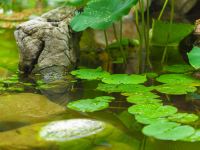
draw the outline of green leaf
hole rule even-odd
[[[152,88],[146,87],[144,85],[130,84],[118,84],[120,85],[116,84],[102,84],[100,83],[97,88],[97,90],[98,90],[110,93],[115,92],[131,93],[131,92],[135,93],[136,92],[148,92],[152,90]]]
[[[151,124],[159,122],[164,122],[165,120],[165,122],[169,121],[165,118],[150,118],[146,116],[138,115],[136,115],[135,118],[137,122],[144,124]]]
[[[182,73],[189,72],[194,70],[191,66],[187,65],[179,64],[175,64],[177,65],[165,66],[164,66],[163,70],[169,72],[178,73]]]
[[[66,5],[77,6],[82,6],[86,5],[88,1],[91,1],[89,0],[66,0]]]
[[[137,0],[92,0],[94,1],[90,1],[83,11],[83,13],[79,14],[73,18],[70,24],[73,30],[76,31],[82,31],[89,27],[93,28],[94,29],[99,29],[103,30],[107,28],[112,25],[112,23],[121,19],[122,17],[123,16],[129,13],[130,9],[139,1]]]
[[[196,91],[197,89],[196,87],[188,85],[182,84],[163,84],[165,85],[160,85],[155,87],[156,90],[161,93],[173,95],[181,95],[186,94],[191,92],[191,93]]]
[[[122,74],[115,74],[107,76],[106,77],[102,79],[102,82],[109,84],[138,84],[143,83],[147,80],[146,77],[146,76],[139,75],[135,75],[134,73],[134,75]]]
[[[101,79],[109,75],[109,73],[105,71],[101,70],[103,69],[99,67],[100,68],[94,69],[82,69],[76,70],[71,72],[71,74],[76,76],[77,78],[91,80],[96,80]]]
[[[172,122],[158,122],[151,124],[143,128],[142,132],[146,135],[148,136],[152,136],[157,139],[166,140],[172,140],[174,141],[183,139],[188,137],[192,135],[195,131],[193,127],[187,125],[181,126],[180,124]]]
[[[154,20],[153,25],[153,30],[151,42],[151,45],[160,46],[178,46],[181,40],[182,40],[194,30],[194,26],[190,24],[179,24],[175,23],[171,24],[167,22],[165,22]]]
[[[68,108],[79,111],[86,112],[92,112],[102,110],[109,107],[109,102],[111,102],[114,98],[115,97],[105,96],[100,96],[102,97],[97,97],[93,99],[83,99],[71,102],[67,105]]]
[[[162,104],[156,103],[152,104],[145,104],[135,105],[128,108],[128,112],[135,115],[140,115],[151,118],[157,118],[169,116],[176,113],[177,112],[177,108],[174,108],[176,107],[165,105],[167,106],[162,106]]]
[[[190,64],[196,69],[200,69],[200,58],[199,60],[200,56],[200,47],[195,47],[188,53],[187,53],[189,60]]]
[[[162,75],[156,79],[158,82],[170,84],[188,84],[192,85],[193,84],[198,84],[196,85],[200,84],[200,80],[198,80],[188,75],[182,74],[165,74],[163,75]]]
[[[182,139],[185,141],[194,142],[200,141],[200,129],[197,129],[194,134],[189,137],[185,138],[186,139]]]
[[[169,120],[172,121],[182,123],[189,123],[197,121],[199,118],[198,116],[194,114],[182,113],[178,113],[174,114],[168,117]]]

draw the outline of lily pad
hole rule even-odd
[[[168,72],[177,73],[182,73],[189,72],[194,70],[190,65],[176,64],[177,65],[165,66],[163,70]]]
[[[105,84],[99,83],[101,84],[98,84],[97,90],[98,90],[110,93],[115,92],[131,93],[134,92],[132,93],[139,92],[148,92],[152,90],[152,88],[148,87],[146,87],[143,85],[126,84],[118,84],[120,85],[114,84]]]
[[[112,25],[112,23],[121,19],[122,17],[123,16],[129,13],[130,9],[139,1],[137,0],[111,0],[96,0],[94,1],[90,1],[85,8],[83,12],[75,16],[72,20],[70,25],[74,31],[82,31],[89,27],[93,28],[94,29],[98,29],[103,30],[107,28]]]
[[[169,120],[172,121],[182,123],[189,123],[197,121],[199,118],[198,116],[194,114],[182,113],[178,113],[174,114],[168,117]]]
[[[195,47],[188,53],[187,53],[189,60],[190,64],[196,69],[199,69],[200,67],[200,59],[199,61],[200,55],[200,48],[199,47]]]
[[[169,121],[165,118],[150,118],[146,116],[138,115],[136,115],[135,118],[137,121],[138,122],[144,124],[151,124],[159,122],[163,122],[166,121],[164,122]]]
[[[185,140],[183,141],[195,142],[200,141],[200,129],[197,129],[195,132],[195,133],[188,137],[182,140]]]
[[[109,73],[105,71],[101,70],[103,69],[99,67],[100,68],[94,69],[82,69],[76,70],[71,72],[71,74],[76,76],[77,78],[89,80],[96,80],[101,79],[109,75]]]
[[[102,79],[102,82],[109,84],[138,84],[143,83],[147,80],[146,77],[146,76],[139,75],[135,75],[119,74],[115,74],[107,76],[106,77]]]
[[[156,79],[158,82],[170,84],[192,84],[190,85],[195,84],[200,84],[200,80],[195,79],[188,75],[182,74],[165,74],[163,75],[162,75]]]
[[[142,132],[146,135],[148,136],[152,136],[157,139],[166,140],[172,140],[174,141],[183,139],[188,137],[192,135],[195,131],[193,127],[187,125],[181,126],[180,124],[172,122],[158,122],[149,125],[143,128]]]
[[[114,98],[115,97],[105,96],[100,96],[102,97],[97,97],[93,99],[85,99],[79,100],[72,102],[70,102],[67,106],[68,108],[79,111],[86,112],[92,112],[102,110],[109,107],[109,102],[111,102]]]
[[[128,112],[135,115],[140,115],[145,116],[151,118],[155,118],[166,117],[176,113],[177,112],[177,108],[174,108],[176,107],[165,105],[167,106],[162,106],[162,104],[156,103],[152,104],[145,104],[135,105],[128,108]]]
[[[181,84],[163,84],[165,85],[160,85],[155,87],[156,90],[161,93],[173,95],[181,95],[186,94],[191,92],[195,92],[197,89],[198,88],[189,85]]]

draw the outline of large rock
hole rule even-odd
[[[20,49],[19,54],[20,52],[20,57],[19,68],[20,72],[25,74],[36,73],[41,73],[46,79],[52,78],[53,80],[60,79],[68,71],[75,67],[77,60],[77,55],[79,48],[80,33],[74,33],[69,26],[69,22],[74,15],[75,9],[70,7],[61,7],[44,14],[40,17],[34,19],[21,24],[18,26],[15,32],[15,36],[18,45]]]

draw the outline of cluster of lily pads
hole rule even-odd
[[[73,71],[70,73],[80,79],[93,80],[99,80],[103,83],[99,83],[97,89],[109,93],[118,92],[127,97],[127,102],[134,104],[128,108],[128,112],[135,116],[136,121],[145,125],[142,131],[145,135],[153,137],[158,139],[165,140],[170,140],[177,141],[175,140],[194,141],[200,141],[200,130],[191,126],[200,118],[196,114],[184,113],[178,112],[177,108],[173,106],[163,104],[162,100],[154,91],[165,94],[170,95],[181,95],[194,92],[198,89],[195,87],[200,86],[200,80],[195,79],[191,75],[192,68],[187,65],[175,65],[171,66],[166,66],[163,71],[168,73],[162,74],[157,77],[153,73],[153,77],[156,77],[155,82],[155,85],[150,86],[146,86],[142,83],[148,82],[148,75],[138,75],[134,74],[130,75],[126,74],[111,74],[105,71],[100,68],[94,69],[82,69]],[[102,96],[92,99],[83,99],[71,102],[66,106],[69,108],[77,111],[88,112],[92,112],[102,110],[109,107],[109,103],[113,101],[115,98],[111,96]],[[158,83],[162,83],[158,85]]]

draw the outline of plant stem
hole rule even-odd
[[[158,19],[159,21],[162,17],[164,11],[167,5],[168,1],[169,0],[165,0],[165,2],[159,15]]]
[[[151,70],[153,68],[150,60],[150,50],[149,41],[149,37],[150,23],[150,16],[149,7],[150,3],[149,5],[149,0],[147,0],[147,30],[146,35],[147,39],[146,43],[147,41],[146,49],[147,47],[147,63]]]
[[[106,30],[104,30],[104,34],[106,46],[106,51],[108,47],[108,39]]]
[[[164,64],[167,52],[168,48],[168,46],[167,46],[170,36],[172,26],[173,22],[174,14],[174,0],[171,0],[171,6],[170,21],[170,25],[169,29],[168,34],[166,45],[164,50],[161,62],[162,66]]]
[[[126,64],[126,57],[123,50],[122,45],[119,39],[118,38],[115,24],[113,22],[113,29],[115,38],[118,44],[119,44],[120,50],[121,53],[124,61]]]

